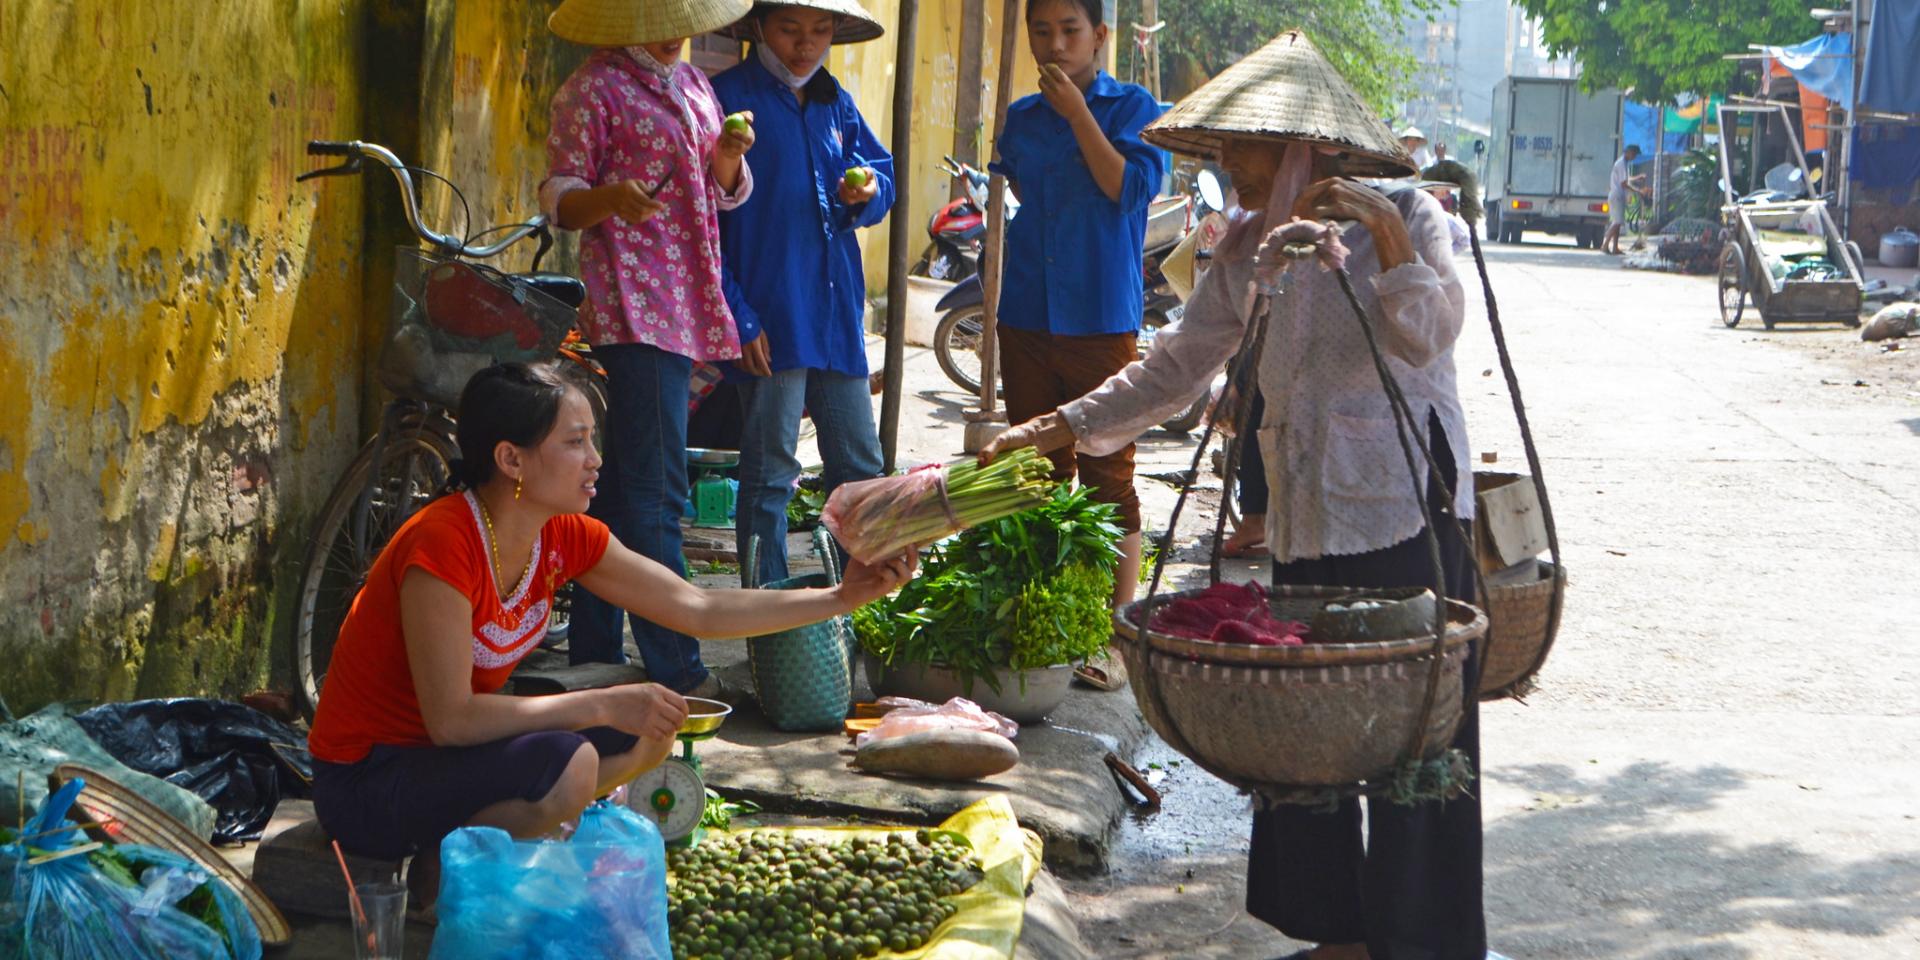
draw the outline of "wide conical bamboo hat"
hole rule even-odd
[[[752,41],[757,40],[752,21],[770,9],[781,6],[794,6],[826,11],[837,15],[839,19],[832,42],[838,44],[863,42],[879,38],[885,33],[883,25],[867,11],[860,0],[780,0],[780,2],[759,2],[754,4],[751,14],[737,22],[716,32],[739,40]]]
[[[751,0],[566,0],[549,16],[548,29],[563,39],[588,46],[615,47],[654,43],[707,33],[737,21],[751,9]]]
[[[1342,172],[1349,175],[1399,177],[1416,173],[1413,160],[1388,127],[1298,29],[1288,31],[1220,73],[1144,129],[1142,138],[1171,151],[1218,159],[1223,142],[1232,138],[1294,140],[1340,146],[1346,159]]]

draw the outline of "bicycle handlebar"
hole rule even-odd
[[[357,140],[348,142],[312,140],[306,145],[309,155],[349,157],[348,163],[325,171],[312,171],[311,174],[358,171],[361,158],[372,159],[385,166],[394,176],[400,188],[405,218],[414,233],[442,254],[484,259],[495,256],[526,237],[546,231],[548,220],[544,213],[513,227],[499,242],[483,245],[468,245],[464,238],[436,231],[426,225],[422,219],[412,173],[394,153],[379,144]]]

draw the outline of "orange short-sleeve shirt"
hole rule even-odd
[[[550,519],[537,535],[532,552],[535,560],[509,598],[499,597],[478,501],[470,492],[438,498],[409,519],[383,548],[343,624],[332,655],[309,741],[310,753],[323,762],[357,763],[376,744],[422,746],[431,745],[419,708],[404,639],[400,611],[400,586],[408,570],[417,567],[456,588],[472,602],[473,692],[483,694],[499,691],[514,668],[543,638],[557,588],[599,563],[611,539],[606,525],[582,514],[564,514]]]

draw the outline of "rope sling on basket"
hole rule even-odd
[[[1333,270],[1357,320],[1392,412],[1398,444],[1419,506],[1436,582],[1433,630],[1424,637],[1382,643],[1328,644],[1248,650],[1230,657],[1238,664],[1180,649],[1153,628],[1168,546],[1215,428],[1209,423],[1171,518],[1144,602],[1116,611],[1115,622],[1143,714],[1168,743],[1218,777],[1273,804],[1326,804],[1342,797],[1382,793],[1400,804],[1452,797],[1465,790],[1473,775],[1469,759],[1457,749],[1430,749],[1450,739],[1462,714],[1462,672],[1469,642],[1485,633],[1487,619],[1468,605],[1446,600],[1440,540],[1412,450],[1418,446],[1432,481],[1455,500],[1382,353],[1371,322],[1343,267]],[[1240,425],[1250,425],[1253,374],[1266,347],[1271,291],[1257,296],[1240,348],[1234,388]],[[1317,604],[1354,591],[1341,588],[1280,588],[1276,588],[1275,613],[1285,617],[1285,605]],[[1311,730],[1314,736],[1263,749],[1247,749],[1275,729]],[[1408,727],[1406,751],[1395,753],[1373,731]],[[1219,583],[1223,517],[1217,519],[1209,581]],[[1314,256],[1313,244],[1294,244],[1283,250],[1292,259]],[[1226,451],[1228,476],[1236,467],[1238,443]]]
[[[1514,410],[1548,544],[1550,562],[1539,564],[1540,578],[1531,582],[1489,584],[1477,563],[1473,567],[1477,595],[1488,619],[1488,631],[1480,649],[1477,697],[1484,702],[1510,698],[1521,702],[1535,688],[1535,679],[1550,652],[1562,614],[1567,576],[1538,454],[1477,233],[1470,226],[1469,237],[1488,312],[1490,328]],[[1456,492],[1438,478],[1438,467],[1424,439],[1415,430],[1414,438],[1428,467],[1451,500]],[[1226,446],[1222,475],[1235,476],[1241,447],[1237,443]],[[1236,397],[1238,422],[1246,429],[1251,404],[1233,392],[1249,384],[1235,383],[1228,393]],[[1222,555],[1216,548],[1210,556],[1210,583],[1220,582]],[[1213,543],[1220,544],[1225,534],[1226,512],[1216,514]],[[1388,387],[1391,402],[1412,418],[1396,383]],[[1353,309],[1365,315],[1350,287],[1350,279],[1343,274],[1340,281]],[[1472,543],[1472,523],[1462,520],[1462,535]],[[1246,354],[1244,341],[1242,357],[1254,357],[1248,365],[1257,367],[1257,354]]]
[[[1490,327],[1510,397],[1542,517],[1551,560],[1539,582],[1488,586],[1475,565],[1477,588],[1489,615],[1491,641],[1483,647],[1480,665],[1479,697],[1483,700],[1507,698],[1522,700],[1533,690],[1535,679],[1552,649],[1562,615],[1567,575],[1539,456],[1502,325],[1475,223],[1469,220],[1469,239],[1487,308]]]

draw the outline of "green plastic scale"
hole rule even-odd
[[[653,820],[669,847],[690,847],[698,842],[702,833],[700,823],[705,810],[706,792],[701,762],[694,754],[693,743],[713,738],[733,708],[720,701],[687,697],[688,715],[676,735],[682,745],[682,756],[669,756],[658,766],[634,779],[628,786],[627,805],[635,811]]]
[[[689,448],[687,452],[690,465],[701,471],[691,486],[691,500],[694,512],[694,525],[699,527],[732,528],[736,497],[733,487],[727,481],[724,470],[738,465],[740,455],[737,451],[696,448]]]

